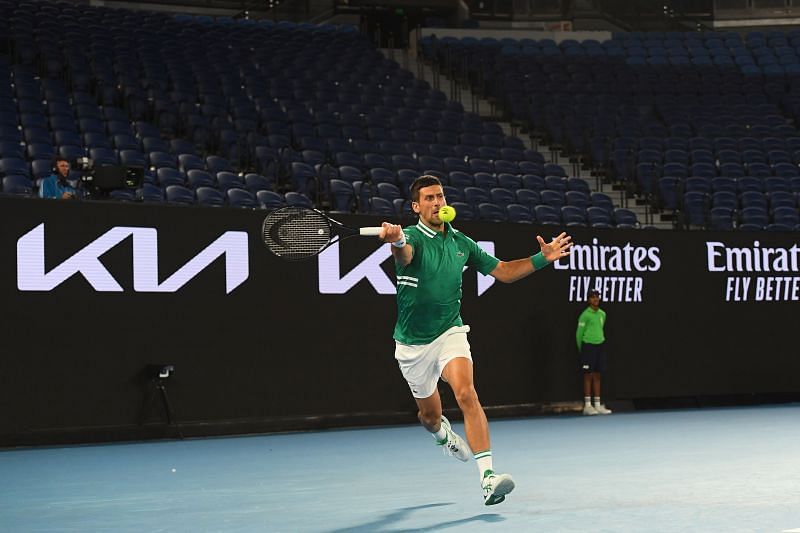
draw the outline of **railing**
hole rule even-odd
[[[486,76],[487,65],[484,57],[472,58],[465,54],[454,54],[450,47],[445,47],[441,55],[437,52],[428,63],[433,74],[433,79],[431,84],[434,89],[441,90],[441,75],[450,81],[448,99],[461,103],[467,111],[479,114],[480,110],[480,98],[488,99],[489,92],[488,87],[490,77]],[[498,120],[502,119],[501,109],[492,99],[490,110],[490,117]],[[417,60],[418,68],[418,77],[422,77],[422,68],[423,60],[420,49]],[[469,103],[463,100],[465,89],[470,97]]]

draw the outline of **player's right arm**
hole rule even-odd
[[[413,247],[409,244],[405,242],[406,238],[400,225],[395,225],[387,222],[383,222],[381,231],[379,237],[383,242],[392,243],[391,249],[396,263],[403,267],[410,264],[413,258]],[[402,242],[403,246],[399,246]]]

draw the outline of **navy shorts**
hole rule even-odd
[[[595,344],[583,343],[581,351],[581,365],[583,372],[588,373],[596,372],[601,373],[605,370],[606,364],[606,360],[605,343]]]

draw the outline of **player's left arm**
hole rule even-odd
[[[519,259],[511,261],[500,261],[490,274],[501,282],[511,283],[523,278],[538,270],[563,257],[569,255],[572,244],[571,237],[563,232],[547,244],[542,237],[537,235],[537,239],[541,248],[541,252],[529,258]]]

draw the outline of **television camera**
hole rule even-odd
[[[73,165],[73,169],[81,172],[79,180],[84,189],[92,195],[101,196],[107,195],[111,191],[119,189],[135,189],[141,186],[144,175],[144,168],[140,167],[113,165],[98,163],[87,157],[82,157],[77,159]]]

